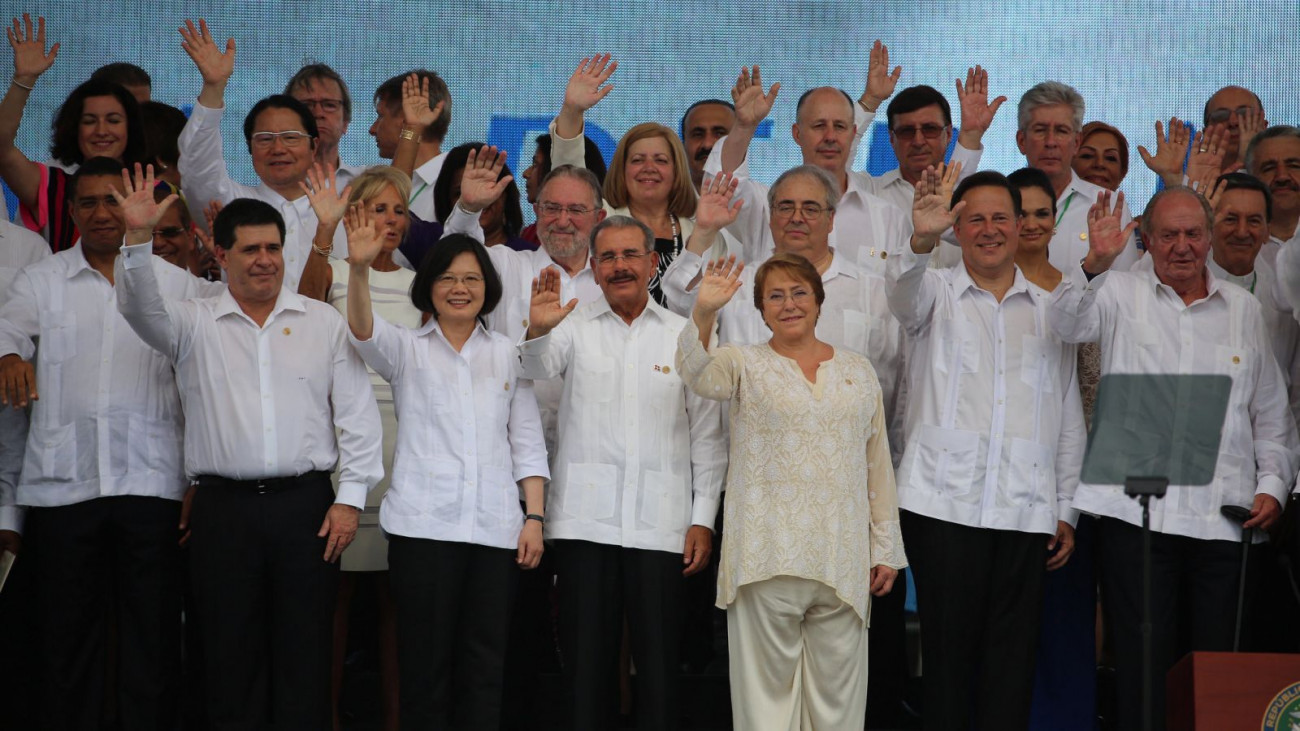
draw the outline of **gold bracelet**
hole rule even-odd
[[[404,140],[409,140],[413,141],[418,140],[419,135],[413,130],[407,128],[403,128],[400,133],[400,138]]]

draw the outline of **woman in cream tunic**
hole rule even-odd
[[[731,441],[718,602],[727,611],[734,726],[746,729],[862,729],[867,691],[867,632],[871,595],[886,595],[905,561],[898,521],[897,501],[880,386],[868,359],[816,340],[814,327],[824,298],[821,278],[806,258],[780,253],[762,265],[755,278],[754,301],[773,334],[767,344],[709,349],[717,312],[740,287],[739,267],[732,258],[707,265],[692,319],[679,338],[677,364],[683,380],[701,397],[730,401]]]

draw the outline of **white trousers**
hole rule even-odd
[[[867,627],[854,609],[839,599],[833,589],[821,582],[788,576],[780,576],[739,587],[735,600],[727,609],[731,692],[735,731],[860,731],[864,726],[868,678]]]

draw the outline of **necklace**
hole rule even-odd
[[[670,213],[670,222],[672,234],[673,248],[673,254],[680,253],[682,247],[681,243],[677,216]]]

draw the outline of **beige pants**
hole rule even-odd
[[[740,587],[734,602],[727,609],[731,691],[734,727],[738,731],[858,731],[864,727],[867,692],[867,628],[854,609],[840,600],[832,589],[821,582],[788,576],[780,576]]]

